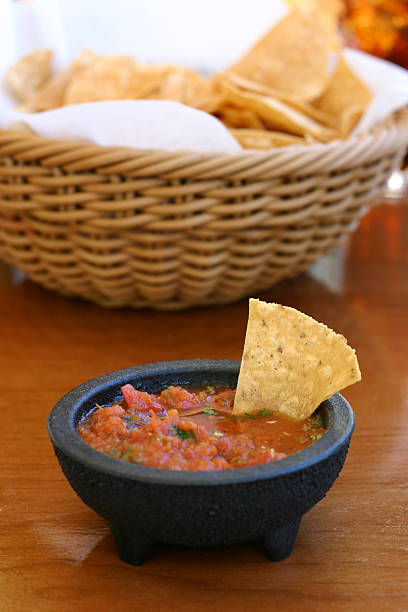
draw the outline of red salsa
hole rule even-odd
[[[78,426],[79,435],[94,449],[118,459],[153,467],[178,470],[215,470],[236,468],[272,462],[302,450],[321,437],[325,431],[318,413],[305,420],[298,421],[281,414],[262,410],[256,415],[233,416],[232,412],[235,389],[209,387],[193,390],[171,385],[156,395],[136,390],[132,385],[128,384],[120,388],[124,396],[111,405],[103,407],[97,406]]]

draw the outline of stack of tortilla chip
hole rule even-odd
[[[261,38],[244,56],[220,74],[205,78],[190,68],[168,64],[143,64],[129,56],[103,56],[84,50],[69,67],[52,76],[51,69],[51,51],[39,50],[23,58],[9,69],[6,78],[9,88],[20,104],[19,110],[26,112],[40,112],[72,104],[104,100],[135,99],[173,100],[212,114],[220,119],[244,148],[257,149],[268,149],[296,144],[327,142],[336,138],[347,138],[373,98],[368,88],[353,71],[341,51],[336,29],[339,16],[339,0],[287,0],[293,9]]]

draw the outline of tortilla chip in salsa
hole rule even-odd
[[[77,433],[94,449],[118,459],[158,468],[181,470],[213,470],[230,469],[268,463],[284,458],[305,448],[323,436],[325,429],[318,408],[321,402],[342,388],[360,380],[361,376],[355,353],[347,344],[345,338],[295,309],[251,299],[246,337],[237,389],[208,387],[196,389],[171,386],[156,393],[149,393],[135,389],[130,383],[121,388],[122,396],[111,405],[97,407],[80,422]]]
[[[330,397],[336,392],[360,380],[361,376],[355,352],[347,343],[346,339],[329,328],[295,309],[277,304],[267,303],[250,298],[248,323],[242,360],[234,405],[233,414],[255,413],[263,409],[271,410],[288,415],[296,419],[304,419],[311,415],[322,402]]]

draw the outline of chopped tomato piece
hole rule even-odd
[[[126,384],[120,388],[123,395],[125,402],[128,407],[137,402],[138,397],[138,393],[136,389],[130,384]]]

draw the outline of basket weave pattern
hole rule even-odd
[[[226,303],[271,287],[275,283],[306,268],[351,230],[362,211],[380,197],[389,175],[400,162],[408,142],[408,116],[405,110],[374,132],[357,138],[320,145],[234,154],[204,154],[145,151],[52,140],[10,131],[0,131],[0,256],[7,262],[20,268],[34,281],[61,294],[81,297],[108,307],[146,307],[174,309],[200,304]]]

